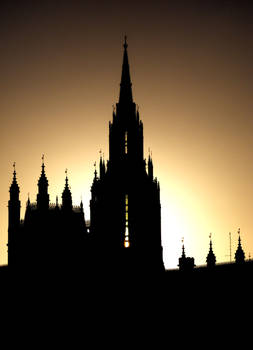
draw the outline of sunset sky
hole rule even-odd
[[[161,192],[163,249],[165,266],[169,268],[177,267],[183,236],[186,255],[195,257],[195,264],[204,264],[209,248],[209,235],[212,231],[213,248],[218,262],[229,261],[229,232],[232,232],[232,258],[237,246],[237,229],[241,228],[242,245],[247,258],[253,255],[253,26],[253,10],[250,1],[225,1],[221,0],[181,1],[158,0],[154,1],[73,1],[25,1],[1,1],[0,8],[0,155],[0,172],[1,176],[0,197],[0,264],[7,263],[7,232],[9,188],[13,170],[12,163],[16,162],[17,179],[20,186],[23,218],[28,192],[32,203],[36,201],[37,183],[41,170],[41,155],[45,155],[46,172],[49,182],[50,202],[55,203],[56,194],[60,198],[64,187],[65,171],[67,167],[74,204],[79,205],[82,197],[85,208],[85,217],[89,219],[90,190],[94,171],[94,162],[99,160],[100,148],[108,159],[108,124],[112,117],[112,106],[118,99],[122,60],[124,34],[128,37],[128,50],[134,100],[139,106],[140,116],[144,124],[144,149],[146,158],[150,147],[153,156],[154,172],[160,182]]]

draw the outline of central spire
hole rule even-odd
[[[131,103],[133,102],[132,91],[132,85],[130,77],[129,65],[128,58],[127,48],[128,46],[127,42],[127,38],[125,35],[125,39],[123,47],[124,47],[123,62],[122,67],[122,71],[120,87],[119,103]]]

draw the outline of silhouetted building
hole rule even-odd
[[[8,247],[8,265],[11,267],[20,267],[30,269],[35,269],[39,267],[58,266],[62,267],[66,264],[72,262],[77,265],[81,264],[80,246],[85,244],[86,225],[85,222],[82,201],[79,207],[73,207],[70,189],[69,189],[67,176],[66,175],[65,186],[62,196],[62,204],[60,207],[57,197],[56,204],[50,204],[48,190],[48,181],[45,172],[44,158],[42,164],[42,169],[38,184],[37,203],[31,203],[29,196],[27,202],[24,220],[20,220],[20,212],[19,189],[16,177],[16,171],[14,167],[13,180],[10,189],[9,212]]]
[[[109,159],[106,163],[100,156],[99,176],[96,169],[91,189],[90,212],[90,229],[88,235],[84,217],[83,205],[74,208],[72,204],[72,198],[66,173],[65,186],[62,195],[62,204],[51,204],[48,192],[48,182],[45,171],[44,155],[42,159],[42,169],[38,184],[37,202],[32,204],[28,197],[24,221],[20,221],[20,212],[19,189],[14,168],[13,180],[10,190],[9,215],[8,260],[9,266],[23,265],[30,266],[62,266],[66,264],[74,264],[81,267],[87,264],[92,267],[101,267],[109,269],[118,268],[139,271],[164,271],[161,238],[161,212],[159,183],[153,175],[153,162],[150,154],[147,165],[143,153],[143,124],[140,119],[139,112],[133,100],[127,50],[127,44],[125,39],[119,98],[116,108],[113,112],[113,118],[109,125]]]

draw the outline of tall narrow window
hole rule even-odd
[[[129,237],[128,220],[128,196],[126,193],[125,198],[125,232],[124,243],[124,247],[126,248],[130,247]]]
[[[128,134],[126,130],[125,135],[125,154],[129,153],[128,152]]]

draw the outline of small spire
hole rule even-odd
[[[65,179],[65,187],[62,194],[62,209],[65,210],[72,210],[72,197],[69,184],[68,183],[68,178],[67,173],[68,175],[68,169],[65,169],[66,178]]]
[[[182,257],[185,257],[185,253],[184,242],[184,238],[183,236],[181,241],[182,243]]]
[[[44,154],[42,154],[42,173],[44,173],[45,164],[44,163]]]
[[[15,196],[17,195],[18,197],[19,191],[19,187],[17,182],[16,173],[16,164],[14,161],[13,166],[13,177],[12,182],[10,188],[11,197]]]
[[[209,246],[209,252],[206,259],[208,269],[209,268],[213,268],[215,266],[216,262],[216,257],[214,253],[213,254],[212,243],[212,233],[210,233],[209,236],[210,241]]]
[[[42,163],[41,167],[42,167],[41,175],[39,181],[39,183],[46,183],[44,184],[48,185],[48,183],[45,173],[45,167],[44,158],[44,154],[42,154],[42,158],[40,159],[42,159]]]
[[[13,170],[14,168],[13,175],[16,176],[16,162],[14,162],[13,165]]]
[[[65,187],[68,188],[69,187],[68,182],[68,170],[66,167],[65,172],[66,176],[65,181]]]
[[[127,41],[127,37],[125,34],[124,39],[124,45],[123,46],[125,50],[126,50],[128,46]]]
[[[94,180],[97,180],[97,173],[96,164],[96,160],[94,163],[94,170],[95,168],[94,175]]]
[[[17,184],[16,173],[16,162],[14,162],[13,165],[13,180],[12,184]]]
[[[56,207],[58,207],[58,195],[56,195]]]
[[[244,263],[245,259],[245,254],[242,248],[241,244],[241,240],[240,233],[241,235],[240,229],[239,227],[238,232],[238,245],[235,255],[235,259],[236,263],[240,264],[243,263]]]
[[[151,180],[153,180],[153,167],[152,156],[152,152],[150,151],[150,147],[148,150],[149,151],[148,162],[148,174]]]

